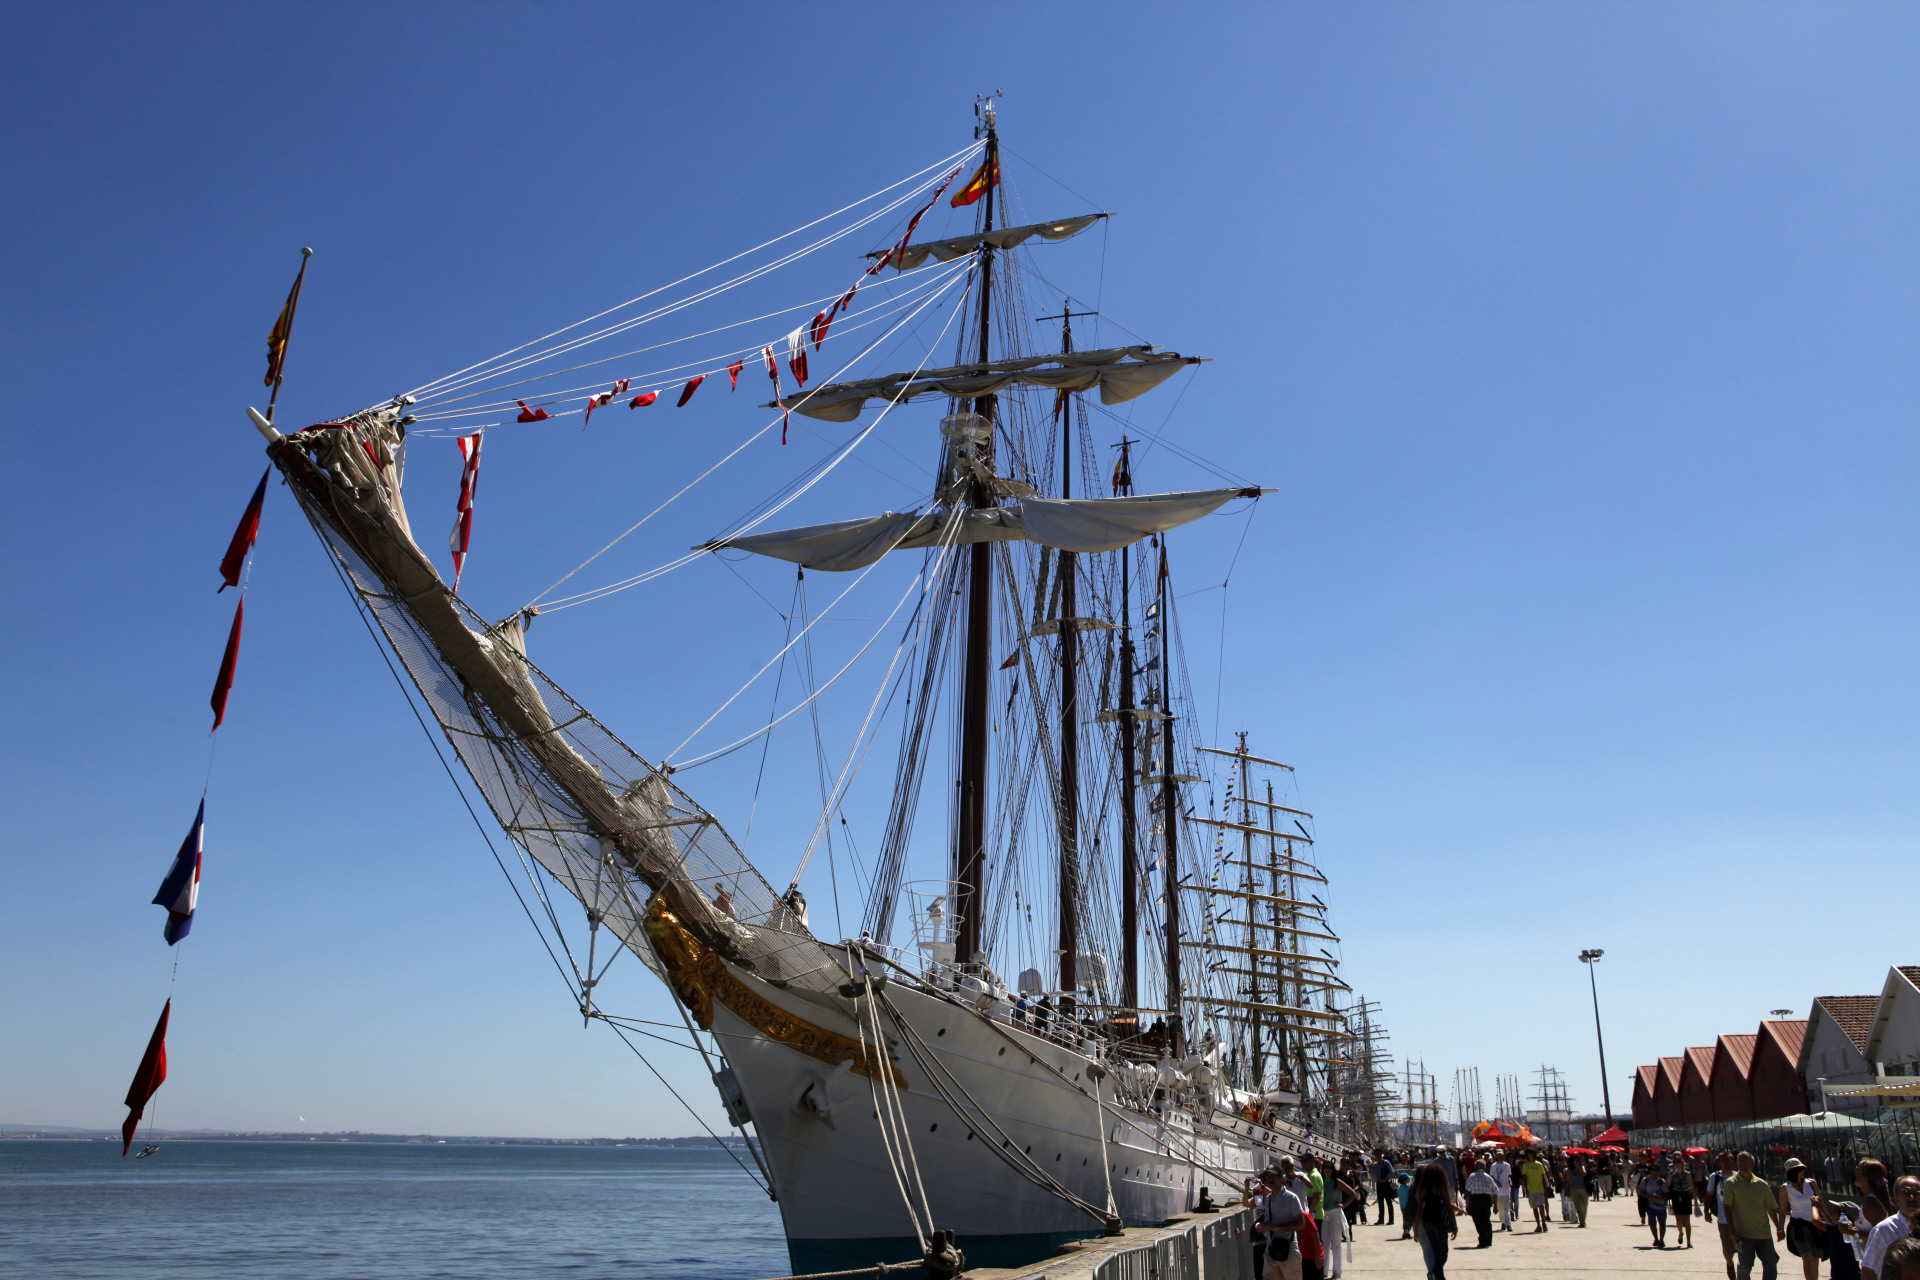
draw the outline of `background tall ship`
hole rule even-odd
[[[276,465],[378,632],[544,890],[556,885],[584,908],[585,960],[573,962],[582,1014],[616,1023],[593,993],[609,955],[626,948],[670,987],[781,1213],[798,1273],[917,1257],[937,1228],[955,1231],[973,1266],[1031,1261],[1061,1242],[1184,1212],[1204,1185],[1219,1195],[1282,1153],[1360,1144],[1374,1135],[1378,1053],[1344,981],[1306,813],[1275,800],[1279,764],[1246,748],[1202,747],[1180,644],[1167,532],[1268,491],[1241,483],[1201,491],[1137,492],[1134,443],[1105,407],[1133,400],[1201,361],[1147,344],[1077,350],[1072,322],[1087,315],[1034,274],[1026,255],[1098,225],[1105,212],[1008,226],[993,102],[982,102],[973,145],[849,209],[801,250],[777,250],[680,300],[600,315],[366,410],[288,434],[253,412]],[[778,890],[676,778],[705,758],[654,765],[626,745],[529,659],[527,629],[536,616],[651,579],[648,573],[483,620],[456,592],[484,430],[634,407],[741,374],[770,379],[765,435],[804,417],[854,427],[832,461],[849,458],[886,415],[941,411],[921,428],[937,477],[920,508],[771,531],[760,528],[813,486],[811,473],[656,573],[727,550],[864,580],[889,557],[916,557],[921,568],[887,618],[895,652],[845,766],[826,780],[820,819]],[[883,235],[850,287],[790,309],[802,323],[781,341],[719,350],[665,370],[632,370],[637,353],[595,358],[590,347],[775,270],[791,271],[821,245]],[[857,938],[816,938],[799,885],[883,724],[899,732],[893,782]],[[408,441],[453,435],[468,461],[450,586],[415,540],[401,492]],[[881,343],[944,314],[945,326],[916,369],[861,374]],[[914,825],[927,790],[949,793],[949,829],[932,857],[915,857]],[[943,199],[976,219],[963,235],[916,241],[917,223]],[[806,365],[838,347],[842,372],[813,386]],[[720,346],[746,320],[671,340]],[[591,364],[614,364],[606,380],[575,387],[562,380]],[[749,737],[771,733],[802,710],[794,706]],[[1226,792],[1199,796],[1224,766]]]

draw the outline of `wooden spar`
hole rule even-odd
[[[1229,889],[1211,888],[1204,886],[1183,886],[1191,891],[1232,898],[1263,902],[1294,907],[1307,912],[1325,913],[1327,908],[1313,901],[1304,901],[1284,896]]]
[[[1215,921],[1216,924],[1244,926],[1250,930],[1258,929],[1294,937],[1305,937],[1338,942],[1342,940],[1334,935],[1277,923],[1271,923],[1250,919],[1244,920],[1231,917],[1224,917]]]
[[[1312,813],[1267,801],[1256,800],[1249,797],[1241,797],[1235,803],[1243,803],[1247,805],[1263,807],[1284,812],[1302,817],[1311,818],[1315,817]]]
[[[992,580],[991,543],[974,543],[968,551],[968,601],[961,715],[961,750],[955,859],[957,921],[955,963],[965,964],[980,959],[985,892],[986,807],[990,687],[993,671],[991,656]],[[980,249],[979,360],[989,361],[993,248],[983,240]],[[992,230],[997,182],[997,133],[989,123],[984,159],[989,180],[984,198],[982,231]],[[997,396],[985,395],[974,398],[974,412],[987,421],[987,439],[978,446],[991,465]],[[976,477],[971,484],[970,505],[977,508],[997,505],[992,487]]]
[[[1215,748],[1198,747],[1200,751],[1236,759],[1251,763],[1281,768],[1293,772],[1295,767],[1280,762],[1253,756],[1240,751],[1232,751]]]
[[[1289,870],[1287,874],[1303,879],[1311,880],[1324,884],[1330,883],[1317,873],[1317,868],[1310,871]],[[1222,861],[1222,865],[1243,866],[1252,866],[1259,870],[1268,870],[1273,869],[1267,864],[1255,864],[1231,859]],[[1284,860],[1292,867],[1307,867],[1311,868],[1311,864],[1295,859]]]
[[[1200,1001],[1207,1004],[1225,1007],[1264,1011],[1299,1018],[1303,1018],[1334,1023],[1345,1023],[1342,1015],[1300,1007],[1243,1001],[1226,998],[1202,997]]]
[[[1290,974],[1286,981],[1300,985],[1323,989],[1351,991],[1351,987],[1344,983],[1329,979],[1303,979]],[[1275,972],[1251,969],[1241,969],[1223,966],[1219,967],[1209,966],[1208,972],[1272,978],[1276,976]]]
[[[1137,719],[1134,713],[1134,658],[1130,606],[1130,556],[1124,547],[1120,552],[1122,600],[1121,617],[1120,674],[1121,775],[1122,905],[1123,974],[1122,997],[1125,1006],[1137,1009],[1139,1001],[1139,954],[1137,817],[1135,788]],[[1120,466],[1121,488],[1131,495],[1130,441],[1122,435]]]
[[[1254,835],[1262,835],[1284,840],[1303,842],[1310,845],[1314,843],[1312,838],[1302,834],[1259,828],[1248,825],[1210,818],[1204,819],[1195,817],[1191,820],[1204,825],[1211,825],[1228,830],[1242,831]]]

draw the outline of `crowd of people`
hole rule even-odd
[[[1851,1173],[1847,1196],[1830,1193],[1801,1159],[1789,1158],[1777,1186],[1758,1176],[1755,1157],[1749,1152],[1649,1149],[1635,1152],[1566,1150],[1534,1146],[1515,1151],[1441,1148],[1347,1153],[1336,1160],[1306,1155],[1282,1159],[1249,1182],[1242,1202],[1254,1207],[1255,1272],[1265,1280],[1331,1280],[1342,1275],[1356,1227],[1373,1220],[1419,1242],[1430,1280],[1445,1280],[1445,1266],[1463,1216],[1472,1222],[1477,1248],[1492,1248],[1496,1231],[1548,1232],[1556,1199],[1562,1224],[1585,1229],[1590,1202],[1630,1194],[1654,1249],[1694,1248],[1694,1223],[1706,1221],[1717,1236],[1729,1280],[1750,1280],[1757,1263],[1763,1280],[1777,1280],[1780,1243],[1802,1264],[1803,1280],[1819,1280],[1825,1262],[1828,1280],[1920,1280],[1920,1176],[1891,1181],[1883,1163],[1870,1159],[1827,1170],[1829,1183]]]

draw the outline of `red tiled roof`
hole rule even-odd
[[[1702,1082],[1710,1080],[1715,1047],[1710,1045],[1708,1046],[1688,1047],[1685,1051],[1685,1057],[1691,1061]]]
[[[1666,1080],[1670,1088],[1677,1092],[1685,1060],[1683,1056],[1675,1056],[1669,1057],[1663,1056],[1658,1060],[1659,1070]]]
[[[1797,1063],[1802,1045],[1809,1025],[1809,1019],[1789,1019],[1773,1020],[1761,1021],[1761,1033],[1770,1035],[1776,1042],[1788,1063]]]
[[[1738,1074],[1744,1078],[1749,1074],[1754,1050],[1758,1039],[1757,1034],[1723,1034],[1717,1038],[1717,1047],[1732,1063]]]
[[[1859,1051],[1864,1055],[1879,999],[1878,995],[1857,995],[1853,996],[1828,996],[1816,998],[1815,1004],[1823,1008]]]

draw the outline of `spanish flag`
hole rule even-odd
[[[269,335],[267,343],[268,366],[263,385],[273,386],[281,374],[289,338],[300,294],[307,258],[304,252],[302,263],[283,309]]]
[[[973,204],[986,194],[989,188],[997,184],[999,180],[997,155],[983,163],[966,184],[950,201],[950,207],[960,207]]]

